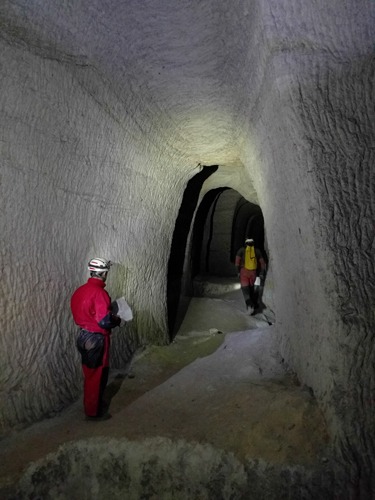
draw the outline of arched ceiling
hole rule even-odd
[[[193,0],[177,2],[173,0],[67,0],[63,1],[21,0],[15,2],[7,0],[1,8],[3,37],[16,37],[19,43],[26,43],[29,49],[47,58],[55,59],[93,68],[104,76],[119,94],[130,94],[152,110],[147,126],[160,128],[175,148],[198,163],[241,167],[243,136],[250,120],[259,118],[259,99],[263,88],[276,78],[282,86],[283,78],[289,81],[291,69],[285,60],[289,55],[318,56],[323,59],[332,53],[337,61],[350,57],[356,57],[368,49],[371,16],[366,16],[366,9],[356,8],[356,2],[345,1],[305,3],[297,0],[290,2],[249,0],[245,2],[220,3],[215,0]]]
[[[174,147],[205,164],[219,163],[235,166],[240,165],[236,126],[236,110],[242,99],[234,82],[241,71],[241,58],[246,56],[238,51],[238,40],[245,38],[256,16],[244,15],[242,8],[231,11],[213,1],[175,2],[171,0],[113,1],[92,0],[55,2],[21,0],[17,3],[9,2],[4,23],[8,36],[22,36],[30,49],[48,58],[52,58],[94,68],[105,76],[118,92],[131,93],[153,108],[159,108],[159,117],[153,110],[149,125],[164,129],[166,136],[173,137]],[[248,3],[246,13],[251,10]]]

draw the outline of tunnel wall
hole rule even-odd
[[[374,355],[373,312],[374,292],[373,245],[374,196],[373,181],[374,124],[370,117],[374,106],[374,57],[365,53],[372,50],[362,15],[370,15],[370,3],[361,11],[355,11],[354,3],[346,2],[335,10],[335,28],[324,26],[332,12],[326,12],[318,24],[315,16],[303,18],[306,13],[298,12],[298,2],[271,2],[263,10],[265,50],[259,57],[270,57],[267,69],[259,78],[263,83],[258,102],[262,102],[261,111],[256,102],[251,109],[251,116],[258,118],[249,125],[248,136],[257,135],[259,171],[254,172],[254,181],[264,214],[275,292],[275,311],[282,355],[304,384],[310,387],[321,403],[328,421],[339,459],[347,468],[348,498],[366,498],[374,494],[374,429],[370,422],[374,419],[374,370],[370,362]],[[246,143],[243,159],[247,170],[253,171],[252,144]],[[351,34],[353,16],[362,22],[362,37]],[[320,43],[330,45],[336,57],[329,58]],[[342,39],[343,32],[337,32],[340,22],[345,28],[350,41]]]
[[[373,80],[367,63],[349,71],[327,72],[326,79],[330,85],[314,93],[307,82],[299,87],[284,89],[282,83],[277,89],[288,102],[292,94],[294,102],[289,102],[289,117],[275,121],[274,113],[277,103],[273,102],[268,111],[273,123],[267,125],[267,133],[279,134],[276,144],[279,162],[289,166],[281,172],[272,161],[264,165],[267,195],[273,198],[274,206],[266,205],[265,214],[268,241],[271,249],[271,264],[275,291],[275,310],[282,354],[304,384],[311,387],[323,406],[333,435],[338,444],[337,449],[351,469],[347,476],[353,481],[353,499],[359,490],[369,493],[375,487],[372,483],[374,475],[374,436],[371,422],[374,418],[373,389],[374,370],[370,361],[374,355],[373,314],[374,288],[373,275],[373,224],[374,206],[371,173],[372,165],[368,114],[360,102],[350,103],[353,94],[344,105],[338,94],[362,82],[366,102],[369,98]],[[288,121],[287,133],[279,132],[285,125]],[[357,479],[362,476],[363,484]]]
[[[39,418],[77,394],[77,356],[70,340],[74,330],[68,309],[68,296],[86,277],[85,264],[94,252],[116,261],[107,286],[112,295],[125,295],[135,310],[135,324],[113,338],[124,345],[113,354],[121,359],[127,336],[154,342],[166,341],[166,271],[173,229],[184,189],[197,164],[229,164],[224,184],[220,179],[215,187],[231,187],[262,208],[273,278],[275,310],[282,354],[303,384],[309,385],[321,402],[341,454],[350,466],[348,477],[354,490],[369,491],[374,469],[374,406],[373,336],[374,314],[373,223],[374,217],[373,161],[373,124],[369,118],[374,106],[374,2],[345,0],[307,3],[296,0],[249,1],[241,3],[181,2],[177,13],[169,2],[143,2],[147,15],[137,5],[125,18],[119,4],[103,19],[94,0],[77,13],[68,3],[45,3],[45,12],[37,2],[18,2],[20,25],[1,24],[1,158],[3,169],[2,198],[4,218],[2,254],[4,327],[1,333],[3,426]],[[39,25],[28,31],[21,24],[39,16]],[[114,33],[118,37],[104,48],[102,36]],[[164,37],[152,38],[156,31]],[[152,282],[153,288],[140,286]]]
[[[75,346],[75,326],[70,315],[69,301],[73,290],[88,279],[87,262],[94,256],[104,256],[115,263],[109,275],[107,289],[113,298],[124,295],[133,309],[135,319],[124,328],[115,330],[112,336],[112,366],[124,366],[134,346],[146,342],[165,343],[168,337],[166,318],[166,287],[168,259],[175,220],[187,180],[197,171],[175,155],[171,145],[154,137],[156,133],[140,96],[129,93],[120,99],[116,88],[94,67],[78,58],[73,60],[56,53],[28,48],[18,39],[1,41],[2,90],[0,94],[1,123],[2,201],[2,303],[1,358],[2,374],[0,420],[3,431],[12,425],[34,421],[60,408],[77,396],[81,389],[80,362]],[[147,149],[143,144],[147,133]]]
[[[375,80],[375,62],[373,57],[364,57],[354,61],[349,65],[328,68],[320,74],[318,90],[312,93],[310,81],[300,89],[301,118],[309,147],[309,167],[314,175],[314,186],[318,194],[318,204],[312,212],[312,217],[316,224],[315,237],[318,252],[322,246],[331,257],[328,261],[330,266],[323,284],[326,297],[325,311],[335,308],[335,314],[324,322],[333,328],[327,331],[334,332],[329,343],[334,346],[334,354],[340,358],[328,366],[331,376],[330,405],[339,424],[340,451],[350,463],[350,479],[360,489],[367,487],[374,493],[374,465],[375,433],[373,425],[375,415],[374,394],[374,366],[372,361],[375,355],[374,314],[375,287],[374,276],[374,222],[375,209],[373,168],[375,161],[375,128],[372,112],[375,108],[374,88]]]

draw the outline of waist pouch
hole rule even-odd
[[[81,355],[82,359],[82,364],[90,368],[96,368],[102,365],[103,360],[104,348],[104,336],[100,333],[89,332],[85,330],[80,330],[76,343],[77,348]]]

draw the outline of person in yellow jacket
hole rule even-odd
[[[258,311],[259,307],[258,299],[258,295],[255,290],[255,281],[258,275],[263,283],[265,277],[266,265],[265,261],[259,249],[254,247],[254,240],[248,237],[245,241],[245,247],[241,247],[236,254],[235,263],[239,275],[241,287],[247,309],[253,309],[251,315],[255,315]]]

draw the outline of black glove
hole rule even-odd
[[[113,301],[111,304],[110,309],[113,315],[117,316],[119,310],[117,301]]]
[[[108,330],[120,325],[121,319],[121,318],[109,312],[98,324],[101,328]]]

